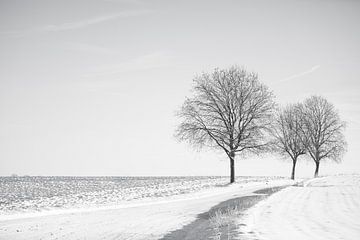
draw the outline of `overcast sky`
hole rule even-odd
[[[178,120],[174,115],[190,92],[194,75],[218,67],[229,67],[235,63],[259,74],[260,80],[273,90],[279,103],[283,104],[300,101],[313,94],[319,94],[330,100],[336,107],[347,124],[346,137],[348,144],[348,151],[342,164],[329,163],[320,165],[320,174],[347,172],[360,172],[359,148],[360,144],[360,1],[340,0],[208,1],[74,0],[64,1],[0,0],[0,175],[18,174],[41,175],[228,175],[229,164],[226,156],[220,152],[204,151],[196,152],[184,143],[179,143],[172,137]],[[237,175],[290,175],[291,162],[273,156],[261,156],[236,161]],[[298,166],[300,176],[312,176],[315,164],[309,160],[301,159]]]

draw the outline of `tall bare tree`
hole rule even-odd
[[[182,121],[177,130],[176,135],[180,140],[184,140],[195,146],[201,147],[205,146],[218,148],[224,150],[230,161],[230,181],[232,184],[235,180],[235,173],[234,162],[236,154],[248,152],[257,153],[265,148],[268,144],[265,140],[265,136],[270,125],[274,106],[273,95],[266,86],[259,82],[257,74],[249,72],[237,66],[234,66],[228,69],[216,69],[211,73],[204,73],[194,79],[194,88],[193,97],[187,98],[178,114]]]
[[[302,133],[303,125],[302,117],[299,104],[294,105],[289,105],[277,111],[274,121],[274,126],[271,132],[273,137],[272,148],[274,151],[286,157],[290,157],[292,161],[292,166],[291,179],[295,179],[295,170],[298,157],[306,153],[306,142],[304,138],[304,134]]]
[[[314,161],[316,166],[315,170],[314,177],[318,177],[320,161],[324,159],[330,159],[336,162],[340,162],[346,149],[346,141],[343,133],[345,128],[345,122],[341,121],[340,117],[337,111],[335,110],[334,105],[329,102],[324,98],[319,96],[313,96],[305,100],[302,108],[304,128],[303,129],[303,133],[306,137],[306,141],[307,151]]]

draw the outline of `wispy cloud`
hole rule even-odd
[[[88,53],[93,54],[110,55],[119,54],[119,51],[112,48],[91,44],[85,43],[80,43],[68,42],[70,43],[65,43],[64,48],[64,49],[68,50],[72,50],[72,51]]]
[[[316,65],[312,67],[312,68],[300,73],[295,74],[280,80],[277,82],[276,82],[277,84],[289,81],[306,75],[312,73],[321,67],[319,66],[321,65]]]
[[[172,62],[171,56],[165,53],[161,52],[154,52],[154,53],[143,55],[130,60],[129,61],[116,64],[101,66],[94,70],[90,74],[86,74],[85,77],[94,77],[108,75],[112,75],[121,73],[146,70],[171,66]]]
[[[149,10],[134,10],[130,11],[125,11],[115,14],[104,16],[100,16],[83,20],[65,23],[59,24],[51,24],[32,28],[28,29],[9,31],[4,31],[0,32],[0,35],[11,36],[23,36],[27,34],[33,33],[50,32],[55,32],[62,31],[79,29],[85,27],[113,20],[120,18],[138,16],[146,14],[150,12]]]

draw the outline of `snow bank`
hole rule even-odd
[[[303,240],[310,239],[328,240],[335,239],[360,239],[360,175],[339,175],[313,179],[304,183],[304,187],[300,186],[296,187],[289,187],[271,196],[247,211],[244,217],[239,219],[238,226],[239,238],[252,239],[271,239],[278,240],[299,239]]]

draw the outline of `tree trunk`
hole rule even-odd
[[[320,161],[315,161],[316,167],[314,175],[314,178],[317,178],[318,177],[319,167]]]
[[[230,153],[230,157],[229,155],[230,161],[230,183],[234,183],[235,181],[235,170],[234,163],[235,155],[234,153]]]
[[[295,178],[295,171],[296,163],[296,159],[294,159],[293,162],[292,171],[291,175],[291,179],[294,180]]]

